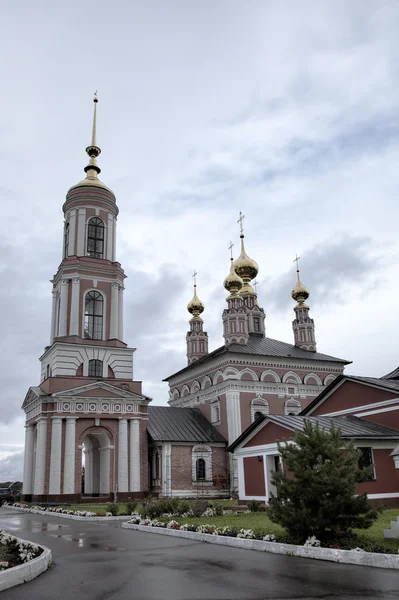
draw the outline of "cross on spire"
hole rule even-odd
[[[257,295],[257,286],[259,282],[255,279],[255,282],[254,280],[253,284],[255,288],[255,292]]]
[[[192,276],[194,280],[194,286],[196,286],[196,277],[198,273],[197,273],[195,269],[194,270],[193,274]]]
[[[239,219],[238,219],[237,223],[239,223],[240,227],[240,234],[243,235],[243,219],[245,218],[245,214],[244,216],[240,210],[239,216],[240,215]]]
[[[233,259],[233,252],[232,250],[234,246],[234,245],[230,240],[230,244],[228,248],[230,251],[231,255],[231,259]]]
[[[300,258],[296,253],[296,256],[293,262],[296,262],[296,267],[298,282],[299,280],[299,262]]]

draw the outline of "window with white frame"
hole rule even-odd
[[[103,258],[104,252],[104,224],[102,220],[98,217],[94,217],[89,220],[88,224],[87,247],[87,256],[94,258]]]
[[[212,450],[209,446],[203,445],[198,445],[193,447],[192,452],[192,478],[194,482],[212,482]]]
[[[88,339],[102,339],[103,335],[103,313],[104,309],[103,307],[104,303],[102,294],[96,291],[91,291],[85,295],[85,314],[84,333],[84,337]]]
[[[251,401],[251,422],[253,422],[259,418],[264,415],[269,415],[269,406],[268,401],[261,397],[262,396],[258,396]]]
[[[220,402],[218,398],[214,398],[211,402],[211,423],[214,424],[219,424],[221,421]]]
[[[285,415],[298,415],[301,411],[302,410],[301,403],[297,400],[293,398],[289,399],[285,403],[284,409]]]

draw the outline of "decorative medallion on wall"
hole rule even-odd
[[[76,410],[79,411],[83,411],[84,406],[83,403],[77,403],[76,406]]]
[[[102,407],[102,412],[109,412],[109,405],[107,404],[103,404]]]
[[[95,412],[97,408],[96,404],[92,403],[90,404],[89,405],[89,411],[91,412]]]
[[[71,407],[69,403],[63,403],[63,407],[62,407],[64,411],[70,411]]]

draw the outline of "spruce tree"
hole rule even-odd
[[[333,425],[329,432],[306,420],[304,430],[297,433],[292,443],[277,444],[282,457],[284,469],[274,473],[272,479],[278,494],[271,497],[269,513],[271,520],[282,525],[295,540],[302,543],[310,536],[314,535],[320,540],[333,539],[350,532],[351,528],[369,528],[377,515],[365,493],[355,496],[358,483],[367,479],[368,469],[358,469],[359,454],[353,443],[342,439],[340,430]]]

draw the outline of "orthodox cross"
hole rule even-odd
[[[240,233],[242,236],[243,232],[243,222],[242,224],[244,217],[245,219],[245,214],[244,216],[240,210],[240,216],[237,222],[238,223],[240,224]]]
[[[255,288],[255,292],[257,295],[257,288],[258,282],[255,278],[255,282],[254,280],[253,284]]]
[[[194,286],[196,286],[196,276],[198,273],[194,270],[192,277],[193,277],[194,281]]]
[[[228,248],[230,251],[231,255],[231,259],[233,259],[233,254],[232,250],[234,245],[230,240],[230,246]]]
[[[296,268],[298,273],[299,271],[299,261],[300,257],[296,254],[296,257],[293,262],[296,262],[297,264]]]

